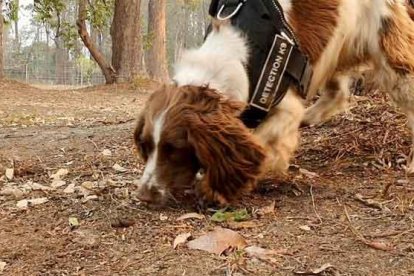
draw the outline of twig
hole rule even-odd
[[[355,199],[361,203],[362,203],[367,206],[373,208],[381,210],[383,210],[383,204],[372,199],[368,199],[364,198],[364,196],[360,194],[356,194],[355,197]]]
[[[385,243],[376,241],[370,241],[368,240],[360,233],[358,231],[353,225],[346,207],[344,204],[344,211],[349,224],[349,228],[350,228],[352,233],[356,236],[357,240],[358,240],[364,244],[374,249],[385,251],[390,251],[394,249],[389,245]]]
[[[99,152],[99,148],[95,142],[89,138],[86,139],[91,142],[95,147]]]
[[[382,198],[387,198],[388,196],[389,191],[390,187],[394,185],[394,183],[393,182],[389,182],[384,188],[382,192]]]
[[[316,209],[315,198],[314,200],[313,190],[313,186],[310,187],[310,192],[312,200],[313,208],[314,212],[318,219],[321,225],[323,222],[321,216],[319,215]]]
[[[392,231],[383,233],[375,234],[370,234],[366,236],[369,236],[371,238],[382,238],[394,236],[400,237],[400,236],[414,232],[414,228],[411,229],[403,231]]]

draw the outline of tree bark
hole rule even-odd
[[[151,78],[162,81],[165,81],[169,78],[167,61],[166,42],[166,0],[149,0],[148,5],[148,31],[147,35],[150,40],[151,45],[147,53],[147,58],[146,60],[148,73]]]
[[[4,53],[2,52],[4,51],[3,48],[3,18],[2,14],[3,4],[3,0],[0,0],[0,80],[3,79],[4,75],[4,71],[3,56]]]
[[[85,46],[89,51],[94,60],[96,61],[102,72],[105,78],[106,84],[113,84],[116,80],[116,75],[114,70],[111,65],[107,61],[104,56],[100,51],[90,36],[87,30],[86,21],[87,10],[86,9],[86,0],[79,0],[79,7],[77,25],[79,35],[83,42]]]
[[[132,79],[136,76],[145,73],[143,62],[143,49],[142,44],[140,6],[142,0],[116,0],[113,21],[111,26],[112,48],[112,63],[113,67],[117,73],[117,82],[127,81]]]
[[[19,26],[19,10],[20,2],[19,0],[15,0],[15,4],[17,7],[17,17],[15,21],[14,22],[15,32],[15,36],[16,50],[19,54],[20,52],[20,43]]]

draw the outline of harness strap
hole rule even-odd
[[[286,94],[290,86],[294,85],[301,97],[306,98],[309,84],[312,76],[312,68],[308,58],[301,50],[295,35],[285,17],[280,3],[276,0],[212,0],[209,11],[210,15],[221,20],[226,20],[230,19],[232,23],[243,31],[248,39],[251,50],[251,54],[247,66],[250,83],[250,98],[249,107],[240,117],[247,127],[255,128],[264,120],[271,108],[279,104]]]

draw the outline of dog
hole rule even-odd
[[[410,16],[413,21],[414,19],[414,0],[407,0],[407,9]]]
[[[281,102],[272,109],[264,121],[253,131],[246,128],[238,118],[246,106],[248,98],[248,73],[244,66],[248,59],[249,50],[244,35],[229,24],[214,24],[213,29],[200,48],[185,52],[176,65],[173,85],[165,85],[152,94],[139,117],[134,137],[138,150],[146,165],[139,187],[138,196],[141,201],[156,204],[167,202],[175,188],[194,185],[198,198],[225,204],[243,193],[253,190],[259,178],[267,171],[279,176],[286,173],[291,158],[298,146],[300,125],[312,125],[322,123],[345,109],[347,105],[352,71],[363,64],[370,64],[375,71],[375,82],[383,88],[406,115],[414,137],[414,53],[411,48],[414,43],[414,26],[403,0],[281,0],[279,1],[304,53],[308,56],[313,66],[314,73],[309,86],[308,99],[312,99],[319,92],[320,98],[308,109],[295,88],[291,86]],[[414,173],[414,160],[408,167],[408,173]]]

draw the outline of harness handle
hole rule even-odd
[[[221,15],[226,7],[226,6],[225,2],[220,8],[217,14],[217,19],[221,21],[224,21],[230,19],[236,15],[240,10],[243,5],[248,1],[246,0],[240,0],[235,10],[230,14],[226,16]]]

